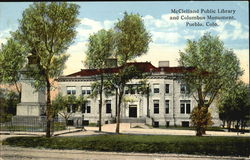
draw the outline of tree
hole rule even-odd
[[[11,38],[9,39],[8,39],[6,44],[2,44],[0,51],[0,67],[1,65],[0,72],[0,82],[11,84],[15,86],[19,94],[19,100],[21,97],[21,90],[19,85],[18,84],[20,77],[19,71],[23,68],[26,61],[25,59],[27,55],[26,56],[25,48],[17,41],[12,38]]]
[[[15,92],[2,89],[0,89],[0,123],[11,121],[12,116],[16,114],[16,107],[19,101],[19,97],[17,93]]]
[[[117,97],[117,112],[116,125],[117,123],[116,129],[116,133],[119,134],[120,128],[120,121],[121,105],[123,101],[124,91],[126,84],[131,80],[135,78],[141,78],[143,73],[134,66],[132,65],[125,65],[121,67],[123,68],[117,73],[112,74],[114,75],[109,76],[109,80],[111,83],[113,87],[111,88],[115,88],[118,99]]]
[[[86,101],[86,99],[82,96],[75,97],[74,95],[69,95],[63,96],[60,94],[56,96],[55,100],[52,101],[53,114],[55,117],[58,113],[61,117],[65,118],[64,119],[67,127],[68,123],[68,121],[69,119],[75,111],[79,110],[79,109]]]
[[[118,91],[118,93],[117,120],[116,133],[118,133],[119,135],[120,121],[121,102],[124,92],[124,88],[126,83],[130,80],[138,76],[139,75],[133,74],[137,72],[134,66],[125,66],[128,61],[140,56],[144,54],[148,51],[148,46],[151,41],[151,37],[147,30],[146,30],[142,19],[140,15],[138,14],[129,14],[125,11],[123,19],[119,20],[118,21],[115,25],[114,29],[116,34],[116,38],[115,43],[116,53],[115,53],[119,63],[123,67],[119,72],[118,74],[115,74],[114,81],[113,81]],[[132,72],[135,71],[134,73]]]
[[[229,87],[237,81],[243,72],[240,67],[239,61],[233,51],[228,49],[224,48],[223,42],[220,40],[218,36],[213,36],[209,34],[211,33],[206,33],[197,41],[188,40],[184,52],[180,52],[180,57],[179,62],[181,66],[188,67],[194,67],[195,69],[191,72],[185,73],[181,80],[190,88],[190,92],[198,103],[198,111],[204,107],[206,113],[208,113],[208,109],[211,104],[214,100],[220,91]],[[196,136],[202,136],[203,133],[205,133],[206,128],[198,125],[196,128]],[[206,100],[208,100],[206,104]]]
[[[242,130],[245,126],[246,122],[250,119],[250,103],[248,95],[249,97],[248,85],[244,84],[244,82],[240,81],[226,90],[223,91],[219,96],[218,104],[219,106],[219,113],[220,119],[227,122],[228,128],[230,130],[232,121],[236,121],[236,125],[238,130],[239,129],[240,125]]]
[[[46,137],[50,137],[50,129],[52,117],[51,102],[51,98],[50,91],[53,85],[52,80],[57,77],[61,74],[64,68],[65,61],[67,60],[68,56],[64,53],[72,42],[76,34],[75,28],[78,23],[79,22],[77,18],[79,6],[75,4],[63,2],[53,2],[49,3],[44,2],[34,3],[27,8],[23,13],[22,18],[19,22],[19,27],[17,31],[12,35],[27,49],[27,53],[31,53],[34,59],[34,65],[28,66],[29,72],[29,76],[35,80],[34,86],[39,89],[39,88],[46,87],[46,91],[47,95],[46,100],[46,114],[47,118]]]
[[[85,63],[89,68],[94,68],[99,70],[100,72],[100,83],[96,82],[93,89],[91,90],[98,90],[99,98],[100,96],[99,111],[99,130],[101,133],[102,117],[102,109],[103,99],[102,99],[104,80],[104,76],[103,69],[108,67],[107,66],[107,60],[112,57],[114,49],[114,34],[112,30],[107,31],[103,29],[92,35],[89,38],[88,48],[86,54],[87,57]],[[96,96],[98,95],[96,94],[91,94]]]

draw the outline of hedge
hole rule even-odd
[[[250,155],[250,137],[206,137],[184,136],[166,136],[140,135],[100,135],[96,136],[74,137],[53,137],[49,138],[43,137],[14,137],[8,138],[3,141],[3,145],[17,146],[28,147],[45,148],[58,149],[74,149],[81,150],[104,151],[127,152],[161,153],[171,153],[192,154],[205,155],[228,156],[246,156],[246,157]]]

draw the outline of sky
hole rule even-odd
[[[213,35],[217,35],[224,43],[225,48],[232,49],[239,59],[241,67],[245,70],[242,80],[249,84],[249,10],[247,1],[202,1],[178,2],[164,1],[152,2],[154,1],[128,2],[70,2],[78,4],[80,8],[78,17],[81,23],[76,27],[77,35],[73,43],[66,52],[70,55],[63,74],[65,75],[79,71],[84,68],[83,62],[85,57],[89,35],[95,33],[101,29],[111,29],[117,21],[122,18],[125,11],[129,13],[137,13],[141,15],[146,28],[150,32],[153,41],[150,43],[148,52],[144,55],[136,59],[137,62],[144,61],[149,61],[158,68],[158,61],[170,61],[170,66],[178,66],[179,51],[184,51],[186,45],[187,39],[194,40],[198,40],[204,33],[209,32]],[[15,31],[18,27],[18,19],[22,19],[22,13],[32,2],[0,2],[0,44],[5,42],[10,36],[10,31]],[[232,19],[224,19],[214,20],[208,19],[208,16],[217,16]],[[186,18],[188,17],[198,17],[206,17],[202,20],[192,20]]]

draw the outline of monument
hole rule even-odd
[[[45,89],[41,89],[37,90],[36,89],[33,84],[34,80],[31,78],[27,76],[28,71],[27,67],[29,66],[27,65],[36,65],[37,62],[34,56],[28,56],[28,62],[26,66],[20,71],[21,77],[20,81],[21,83],[21,101],[22,102],[17,105],[16,116],[13,117],[12,122],[13,124],[18,126],[22,125],[29,126],[29,125],[34,126],[41,125],[45,120],[45,108],[46,104]]]

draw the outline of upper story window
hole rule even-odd
[[[153,84],[153,92],[156,93],[160,93],[160,85],[158,84]]]
[[[170,93],[169,90],[170,92],[169,87],[170,85],[169,84],[165,84],[165,93]]]
[[[153,101],[154,105],[154,114],[159,114],[159,100],[155,100]]]
[[[67,86],[67,95],[75,95],[76,93],[76,87],[74,86]]]
[[[91,93],[91,87],[89,86],[82,86],[82,95],[90,95]]]
[[[137,90],[137,85],[132,84],[128,84],[127,86],[126,84],[125,90],[125,94],[136,94]]]
[[[187,86],[188,85],[182,84],[180,86],[180,92],[181,94],[185,94],[189,93],[189,90]]]
[[[181,100],[180,103],[180,113],[183,114],[190,114],[191,110],[191,101],[189,100]]]

